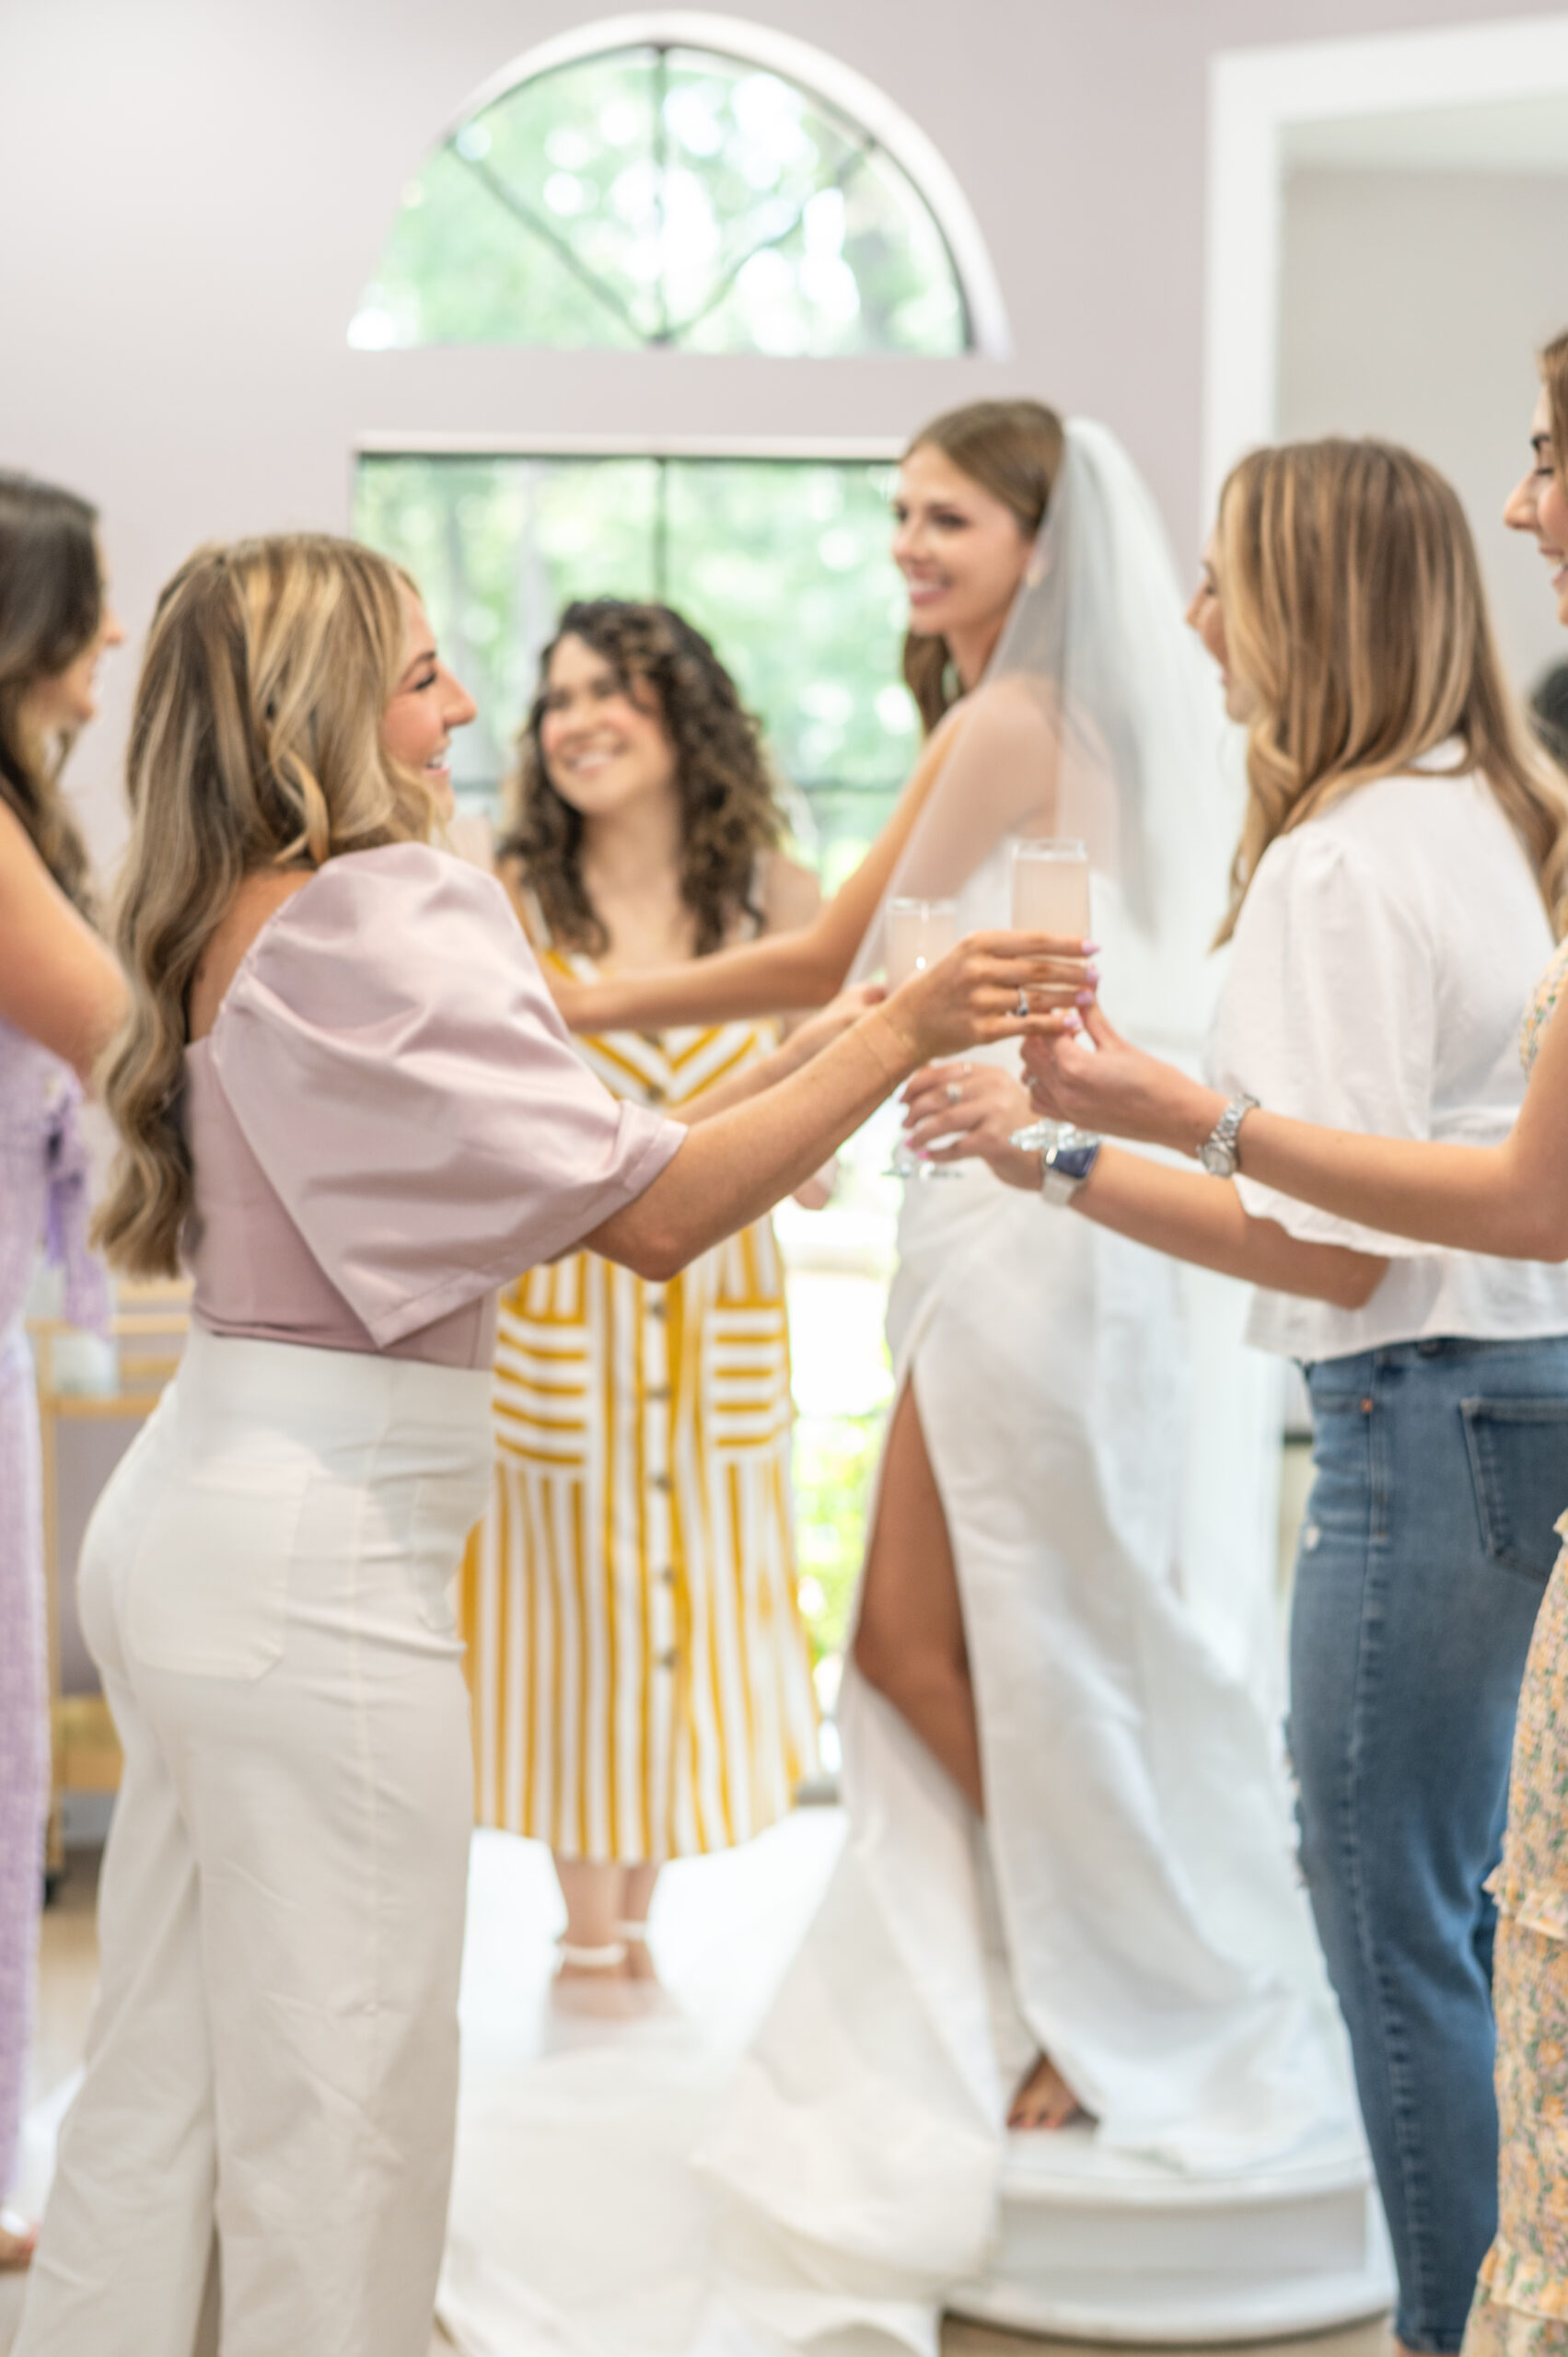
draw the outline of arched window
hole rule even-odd
[[[396,381],[418,347],[447,345],[445,382],[464,346],[554,347],[573,353],[572,398],[592,386],[592,436],[532,387],[495,428],[382,429],[362,438],[355,482],[355,528],[408,565],[424,587],[437,629],[481,710],[455,745],[457,786],[466,800],[492,804],[556,617],[571,597],[608,594],[664,598],[708,633],[764,726],[778,769],[797,791],[798,831],[832,883],[853,864],[888,810],[918,748],[918,722],[898,674],[903,598],[887,550],[890,466],[912,420],[956,398],[949,367],[938,397],[923,390],[931,361],[1003,358],[1010,345],[998,286],[974,216],[936,147],[881,91],[837,60],[769,28],[679,9],[579,27],[516,60],[467,103],[410,182],[348,335],[383,383]],[[739,432],[701,356],[742,354],[850,370],[871,355],[887,432],[851,440]],[[672,352],[690,356],[691,412],[677,447],[646,438],[647,395]]]
[[[935,145],[884,93],[836,59],[773,29],[690,10],[663,8],[572,29],[516,60],[464,105],[410,182],[348,331],[365,416],[355,467],[354,525],[421,582],[443,647],[477,698],[479,719],[454,738],[454,780],[466,805],[493,807],[538,675],[539,655],[570,598],[601,594],[663,598],[707,633],[764,727],[775,767],[792,787],[796,839],[831,888],[855,862],[888,812],[917,754],[920,725],[898,668],[906,602],[889,549],[893,461],[917,423],[968,395],[1010,390],[1006,314],[981,230],[958,182]],[[824,1271],[795,1300],[797,1503],[803,1606],[818,1648],[831,1655],[849,1619],[879,1418],[889,1392],[878,1305],[892,1238],[882,1139],[863,1140],[831,1211],[807,1223]]]
[[[443,343],[520,343],[825,357],[872,353],[951,357],[977,344],[970,297],[938,215],[883,135],[841,103],[761,63],[673,40],[645,40],[606,47],[525,75],[487,94],[455,125],[410,185],[377,273],[351,325],[350,341],[370,350]]]

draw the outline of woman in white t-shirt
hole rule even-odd
[[[1353,2054],[1360,2096],[1400,2272],[1397,2337],[1407,2350],[1456,2351],[1495,2219],[1496,2120],[1489,1979],[1495,1910],[1482,1887],[1500,1857],[1512,1728],[1525,1656],[1551,1560],[1568,1446],[1568,1271],[1412,1244],[1298,1203],[1236,1173],[1235,1135],[1250,1099],[1312,1121],[1412,1138],[1494,1144],[1510,1130],[1522,1096],[1517,1023],[1551,946],[1568,851],[1562,794],[1530,755],[1502,682],[1469,528],[1451,488],[1420,459],[1379,443],[1330,440],[1253,454],[1230,477],[1191,618],[1224,671],[1227,713],[1248,727],[1249,813],[1236,864],[1232,956],[1211,1046],[1211,1078],[1229,1101],[1202,1155],[1212,1178],[1071,1140],[1041,1158],[1011,1146],[1024,1092],[1000,1074],[955,1153],[981,1153],[1000,1174],[1126,1236],[1256,1283],[1250,1340],[1305,1364],[1315,1411],[1315,1480],[1304,1526],[1293,1609],[1291,1744],[1299,1783],[1303,1867]],[[1041,1109],[1090,1125],[1098,1119],[1096,1060],[1070,1057],[1071,1086],[1042,1059]],[[940,1067],[910,1084],[911,1136],[921,1146],[955,1127]]]

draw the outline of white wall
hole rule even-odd
[[[1016,344],[1010,363],[765,362],[625,354],[612,372],[595,355],[517,352],[350,353],[344,330],[408,176],[435,134],[508,57],[593,13],[579,0],[0,0],[0,458],[78,485],[100,503],[122,610],[139,635],[158,583],[197,539],[258,528],[347,522],[351,447],[362,429],[441,427],[512,432],[638,427],[646,432],[906,433],[935,407],[988,390],[1028,389],[1113,423],[1150,477],[1185,565],[1198,539],[1206,64],[1217,48],[1533,12],[1514,0],[731,0],[734,6],[837,53],[884,87],[935,140],[970,194],[1000,273]],[[134,664],[126,657],[110,677],[106,717],[72,766],[106,848],[114,836],[120,742]]]
[[[1370,432],[1409,444],[1440,467],[1457,485],[1475,532],[1506,658],[1523,683],[1564,656],[1564,642],[1535,547],[1502,526],[1502,501],[1526,465],[1528,421],[1537,389],[1531,351],[1568,322],[1568,176],[1309,169],[1292,171],[1285,189],[1279,424],[1284,436]]]

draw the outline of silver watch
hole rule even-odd
[[[1100,1137],[1068,1127],[1041,1151],[1040,1190],[1043,1200],[1051,1205],[1066,1205],[1091,1174],[1102,1147]]]
[[[1242,1123],[1249,1112],[1258,1108],[1259,1100],[1244,1091],[1231,1099],[1211,1134],[1199,1149],[1198,1159],[1205,1171],[1215,1177],[1228,1178],[1236,1175],[1238,1156],[1237,1139]]]

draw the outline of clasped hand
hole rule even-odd
[[[915,1074],[903,1092],[906,1144],[935,1164],[980,1158],[1005,1182],[1026,1190],[1039,1187],[1040,1153],[1014,1146],[1013,1134],[1040,1116],[1099,1134],[1186,1148],[1212,1124],[1202,1086],[1124,1040],[1092,1000],[1077,1012],[1081,999],[1022,1044],[1023,1079],[997,1066],[959,1062],[930,1064]]]
[[[1056,1035],[1065,1023],[1074,1022],[1089,969],[1077,943],[1038,933],[1000,931],[969,934],[935,963],[901,983],[885,1001],[882,1012],[921,1062],[999,1039],[1025,1036],[1043,1039]]]
[[[1028,1090],[1015,1074],[997,1065],[962,1061],[932,1064],[916,1074],[902,1092],[905,1125],[904,1143],[922,1157],[938,1165],[979,1157],[1006,1183],[1027,1190],[1040,1185],[1040,1157],[1037,1152],[1021,1151],[1011,1144],[1012,1133],[1036,1119]]]
[[[1214,1124],[1214,1094],[1181,1072],[1132,1046],[1115,1030],[1096,1003],[1086,1006],[1082,1023],[1070,1036],[1026,1040],[1022,1058],[1026,1081],[1036,1113],[1094,1133],[1193,1152]]]

